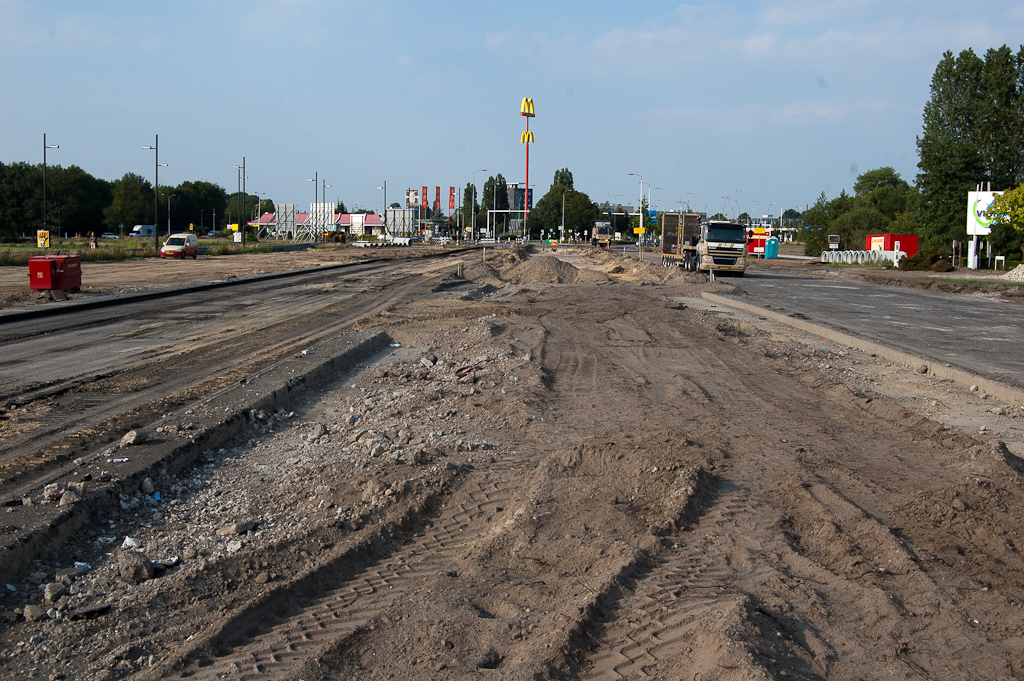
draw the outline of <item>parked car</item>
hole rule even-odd
[[[107,232],[100,234],[100,238],[105,239],[119,239],[119,236],[116,234],[108,232]]]
[[[197,238],[194,234],[188,233],[177,233],[169,236],[160,251],[160,257],[175,257],[179,258],[192,257],[196,260],[198,253],[198,243]]]

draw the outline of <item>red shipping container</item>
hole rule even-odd
[[[76,255],[49,255],[47,256],[33,256],[29,258],[29,266],[30,290],[80,290],[82,280],[81,257]]]
[[[919,237],[915,235],[881,234],[879,235],[867,235],[865,250],[875,250],[892,251],[897,249],[904,252],[909,256],[917,255],[919,247]]]

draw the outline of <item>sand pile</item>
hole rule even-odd
[[[563,284],[567,283],[604,281],[609,278],[602,273],[590,270],[580,270],[572,265],[552,256],[534,256],[522,264],[504,274],[509,280],[520,284],[541,283],[552,283]]]

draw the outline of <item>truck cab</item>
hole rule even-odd
[[[745,270],[747,240],[746,229],[742,224],[720,221],[711,221],[701,225],[701,234],[696,251],[697,270],[720,273],[730,273],[742,277]]]

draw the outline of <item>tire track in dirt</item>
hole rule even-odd
[[[343,644],[344,638],[370,622],[383,610],[416,589],[422,583],[441,574],[477,542],[485,537],[510,514],[509,503],[512,493],[507,482],[495,479],[492,473],[504,467],[502,478],[523,470],[525,462],[506,462],[504,466],[491,467],[491,472],[471,475],[428,528],[416,534],[409,543],[361,571],[345,584],[309,602],[298,612],[267,627],[254,622],[249,614],[219,634],[216,644],[222,654],[213,659],[204,658],[191,661],[181,676],[172,678],[216,679],[228,676],[241,679],[291,678],[299,668],[320,658],[329,650]]]
[[[707,636],[725,616],[727,610],[742,600],[742,593],[732,590],[729,584],[731,571],[708,552],[716,534],[724,532],[735,515],[744,511],[750,502],[745,491],[736,489],[720,495],[708,513],[700,517],[687,533],[687,544],[669,557],[659,557],[657,566],[639,580],[633,596],[619,605],[615,618],[597,627],[598,652],[591,656],[589,669],[579,677],[589,681],[644,677],[660,660],[675,659],[691,653],[697,643],[694,638]]]
[[[683,664],[700,665],[701,649],[684,634],[706,607],[717,609],[710,629],[722,635],[717,641],[704,640],[704,653],[725,641],[756,639],[752,632],[768,631],[781,642],[774,649],[752,646],[743,665],[753,675],[758,656],[783,660],[786,671],[802,678],[822,678],[841,668],[868,675],[880,660],[904,669],[935,669],[936,660],[949,656],[940,666],[967,679],[980,658],[994,679],[1011,675],[1005,644],[991,645],[967,628],[968,618],[949,596],[956,588],[919,569],[913,552],[886,522],[906,494],[956,482],[941,430],[900,418],[839,386],[812,390],[792,375],[770,368],[778,377],[765,385],[765,372],[749,349],[758,339],[729,323],[712,322],[709,336],[694,327],[697,344],[667,327],[647,330],[640,314],[623,318],[613,357],[592,346],[589,352],[606,354],[598,362],[638,376],[637,400],[648,427],[665,426],[681,382],[689,413],[675,412],[677,425],[686,424],[708,450],[717,450],[723,479],[748,491],[749,499],[722,496],[727,513],[711,508],[701,527],[716,519],[728,540],[719,554],[707,554],[694,533],[681,538],[682,550],[667,550],[658,556],[665,563],[638,580],[638,593],[596,623],[603,647],[585,666],[594,679],[670,675]],[[805,520],[806,526],[833,525],[837,537],[858,538],[836,554],[852,564],[879,563],[880,570],[847,578],[826,556],[786,540],[786,518],[796,512],[794,500],[776,488],[787,480],[810,481],[820,512]],[[665,596],[674,580],[692,568],[694,554],[706,561],[717,555],[709,584],[735,589],[735,599],[692,604]],[[582,319],[559,320],[546,318],[550,346],[583,354],[589,350],[575,340],[596,336],[584,326],[567,330]],[[571,393],[573,360],[551,353],[557,364],[550,373]],[[747,547],[737,535],[743,522],[759,527],[757,545]],[[619,371],[604,371],[603,380],[618,382]],[[849,666],[844,658],[849,654],[868,667]],[[880,494],[877,479],[885,480],[889,491]],[[635,344],[636,352],[628,352],[630,338]],[[740,574],[728,566],[744,566]],[[646,615],[648,606],[660,614]],[[921,631],[922,644],[912,634]]]

